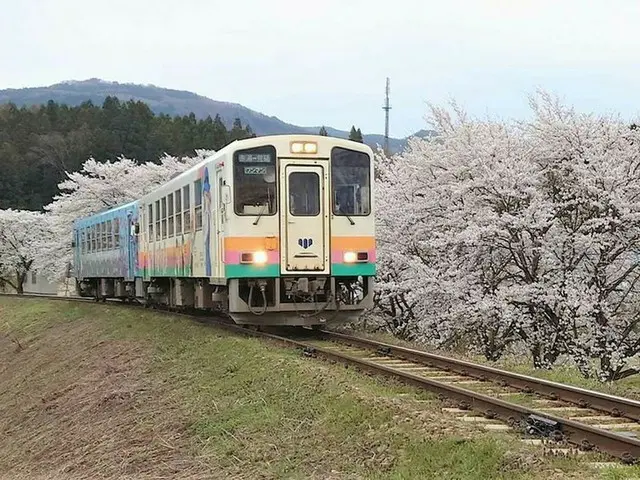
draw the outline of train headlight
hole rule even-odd
[[[354,252],[348,251],[344,253],[343,258],[344,262],[347,263],[353,263],[356,261],[357,257],[356,253]]]
[[[253,263],[256,264],[266,264],[267,262],[267,253],[264,251],[258,251],[253,253]]]
[[[290,149],[291,153],[298,153],[313,154],[317,153],[317,142],[299,142],[295,141],[290,143]]]
[[[343,254],[344,263],[367,262],[368,260],[368,252],[365,251],[357,252],[348,251]]]
[[[248,252],[241,253],[241,257],[240,262],[244,264],[255,264],[262,265],[267,263],[268,257],[266,251],[257,251],[252,253]]]

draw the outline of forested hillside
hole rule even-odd
[[[107,97],[101,106],[88,101],[74,107],[50,101],[45,105],[21,107],[12,104],[0,105],[0,209],[12,208],[38,210],[48,203],[57,192],[57,185],[65,176],[65,172],[77,171],[90,156],[100,161],[114,160],[122,156],[140,161],[156,161],[164,153],[179,156],[193,153],[195,148],[219,149],[233,140],[255,136],[250,127],[242,125],[240,119],[236,119],[231,129],[227,128],[218,116],[198,120],[193,113],[181,116],[157,115],[143,102],[130,100],[123,102],[114,97]]]
[[[155,114],[187,115],[193,112],[197,119],[203,119],[210,115],[214,117],[218,115],[227,128],[231,128],[234,120],[239,118],[244,124],[248,124],[257,135],[296,133],[316,134],[321,126],[299,126],[288,123],[274,116],[269,116],[236,103],[215,100],[192,92],[172,89],[152,85],[112,82],[94,78],[80,81],[67,81],[48,86],[0,90],[0,103],[14,103],[19,106],[25,106],[45,104],[49,100],[74,106],[88,100],[100,105],[107,96],[115,96],[123,101],[132,100],[143,101]],[[384,143],[384,136],[364,133],[363,141],[374,148]],[[396,152],[402,150],[407,139],[389,138],[390,151]],[[348,130],[341,130],[325,126],[329,136],[347,138],[349,134]],[[416,135],[424,136],[419,131]]]

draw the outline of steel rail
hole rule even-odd
[[[384,349],[392,356],[434,366],[446,370],[483,380],[495,381],[502,386],[510,386],[528,393],[539,393],[553,399],[561,400],[578,405],[582,408],[589,408],[609,413],[613,416],[625,417],[640,422],[640,401],[599,392],[499,369],[445,356],[430,353],[423,351],[329,331],[321,330],[320,332],[324,338],[342,343],[353,344],[367,348]]]

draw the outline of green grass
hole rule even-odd
[[[577,460],[542,457],[514,439],[514,435],[486,433],[440,412],[441,405],[431,394],[364,374],[340,365],[303,357],[299,351],[280,347],[259,339],[242,337],[177,316],[167,316],[135,308],[0,297],[0,314],[7,329],[20,338],[46,338],[47,332],[61,324],[87,325],[82,331],[102,342],[127,342],[148,345],[150,354],[145,363],[145,375],[152,379],[165,403],[177,406],[184,417],[184,430],[196,445],[193,454],[199,461],[214,467],[220,478],[357,478],[385,479],[434,478],[459,479],[617,478],[615,471],[593,472]],[[141,418],[157,418],[164,413],[159,411]],[[73,348],[75,340],[71,339],[67,348]],[[20,355],[30,354],[28,346]]]

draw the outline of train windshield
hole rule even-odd
[[[277,209],[276,172],[276,152],[273,146],[265,146],[252,149],[235,152],[234,157],[234,206],[236,215],[262,216],[275,214]]]
[[[370,214],[370,158],[368,154],[337,147],[332,149],[331,160],[332,195],[333,211],[334,215],[349,216],[366,216]]]

